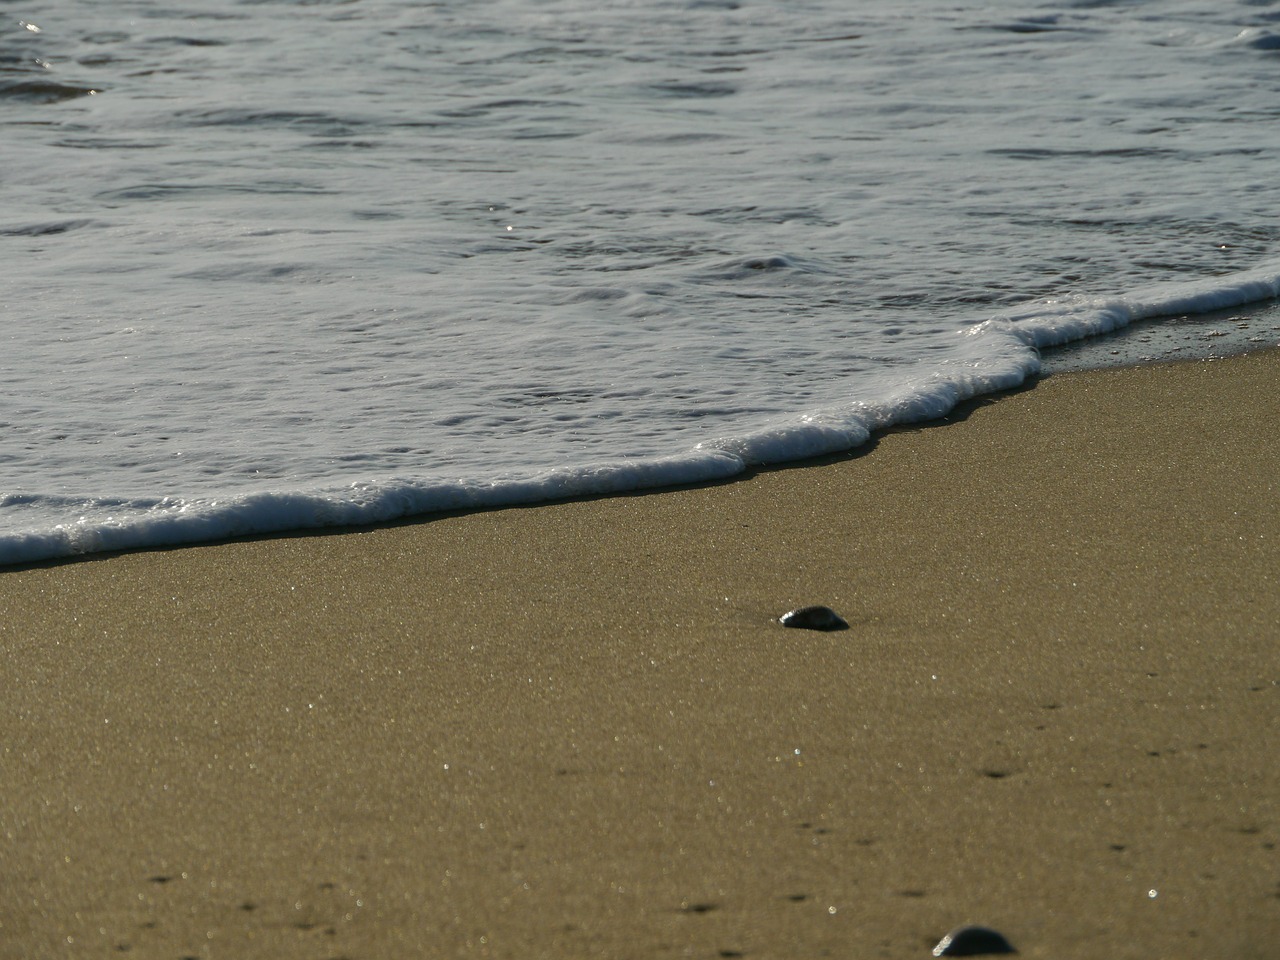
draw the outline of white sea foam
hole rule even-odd
[[[0,90],[6,169],[0,189],[0,257],[5,350],[0,357],[0,563],[327,525],[725,478],[750,467],[850,449],[887,424],[930,419],[974,395],[1015,386],[1038,369],[1037,350],[1149,318],[1196,313],[1276,297],[1278,95],[1274,58],[1280,18],[1254,3],[1032,4],[1016,17],[981,3],[817,0],[798,6],[575,0],[351,4],[49,0],[32,30],[14,20],[0,26]]]
[[[965,330],[969,336],[982,336],[995,331],[1013,335],[1036,348],[1046,348],[1093,336],[1114,332],[1140,320],[1204,313],[1280,298],[1280,262],[1246,271],[1184,283],[1163,284],[1115,297],[1084,297],[1053,298],[1029,304]]]

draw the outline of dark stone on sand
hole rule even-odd
[[[848,623],[830,608],[825,606],[815,605],[800,608],[790,611],[779,618],[779,622],[785,627],[826,631],[843,630],[848,628]]]
[[[990,928],[979,926],[964,926],[955,929],[942,938],[932,952],[934,957],[955,956],[974,956],[1018,953],[1002,934]]]

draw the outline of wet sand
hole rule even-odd
[[[390,957],[923,957],[949,927],[971,921],[999,928],[1027,958],[1273,958],[1280,933],[1280,650],[1280,351],[1246,358],[1048,377],[1032,389],[969,405],[943,424],[883,434],[864,454],[690,490],[438,518],[417,524],[122,555],[0,573],[0,772],[4,785],[0,958],[85,957],[385,958]],[[783,629],[773,618],[806,602],[832,605],[852,626],[835,634]]]

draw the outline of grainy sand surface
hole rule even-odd
[[[944,424],[886,434],[862,455],[704,488],[450,517],[372,530],[130,554],[0,573],[1,957],[290,958],[921,958],[952,925],[975,921],[1001,929],[1026,958],[1274,959],[1280,937],[1280,351],[1223,361],[1055,376],[1021,392],[967,407]],[[782,629],[773,618],[805,602],[832,605],[852,626],[831,634]]]

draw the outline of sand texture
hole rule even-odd
[[[122,555],[0,573],[1,958],[582,958],[923,958],[950,927],[972,921],[1000,929],[1026,957],[1059,960],[1259,960],[1280,956],[1280,351],[1229,360],[1049,377],[1031,389],[965,407],[944,424],[884,434],[863,454],[697,489],[438,518],[417,524]],[[774,618],[804,603],[830,604],[852,624],[833,634],[783,629]]]

